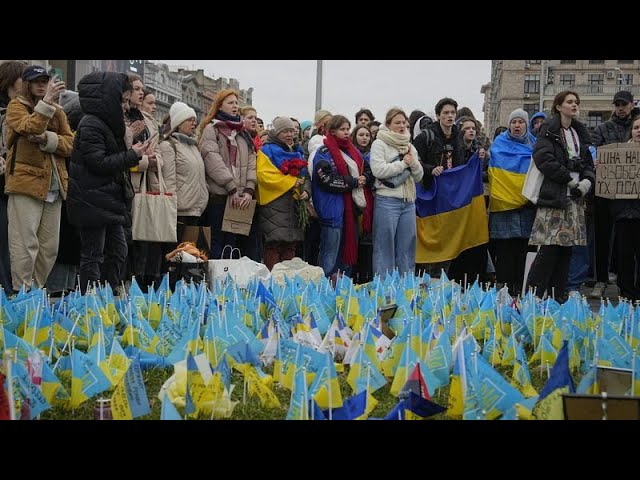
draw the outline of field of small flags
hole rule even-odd
[[[116,299],[109,286],[96,285],[84,296],[77,291],[53,302],[42,289],[23,290],[10,300],[0,289],[0,419],[93,419],[101,415],[118,419],[289,419],[294,420],[409,419],[562,419],[561,392],[598,393],[595,365],[633,369],[633,395],[640,385],[637,375],[640,309],[625,300],[616,305],[604,301],[596,314],[583,297],[573,296],[562,306],[552,299],[541,301],[529,294],[522,299],[474,283],[465,289],[445,277],[432,280],[427,276],[401,276],[396,273],[363,285],[354,285],[348,277],[339,278],[335,287],[325,278],[317,284],[297,278],[287,279],[285,284],[253,282],[242,290],[229,280],[209,289],[206,284],[178,282],[171,292],[167,275],[159,287],[143,293],[134,278],[128,293]],[[383,329],[378,308],[391,304],[399,306],[394,316]],[[97,413],[105,398],[111,401],[107,412]]]

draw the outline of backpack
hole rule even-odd
[[[426,132],[426,140],[427,148],[431,148],[434,137],[433,131],[428,128],[433,122],[433,121],[429,116],[425,115],[420,117],[414,126],[413,131],[413,140],[415,141],[419,134]]]

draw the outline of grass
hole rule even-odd
[[[257,396],[250,397],[244,394],[242,374],[233,371],[231,383],[235,385],[231,399],[238,402],[230,419],[235,420],[282,420],[286,418],[291,396],[291,391],[282,387],[275,381],[272,386],[272,390],[282,405],[278,408],[263,408]],[[142,372],[151,409],[151,413],[138,419],[143,420],[160,420],[161,404],[158,394],[163,384],[174,372],[170,369],[153,369]],[[41,414],[41,420],[92,420],[97,419],[98,398],[110,398],[112,392],[105,392],[84,403],[74,410],[65,410],[59,407],[54,407]],[[391,380],[386,385],[375,392],[374,396],[379,403],[371,413],[370,417],[383,418],[399,400],[390,393]],[[533,386],[539,393],[547,379],[546,372],[540,373],[539,366],[529,368]],[[346,380],[348,372],[348,368],[344,373],[339,373],[339,382],[343,400],[354,394]],[[446,407],[448,403],[448,386],[438,390],[432,397],[433,401]],[[505,379],[510,379],[513,367],[496,366],[495,368]],[[67,391],[71,392],[70,378],[67,376],[60,380]],[[446,420],[450,419],[445,412],[430,418],[437,420]],[[272,369],[265,369],[268,373],[272,373]],[[574,379],[579,380],[574,371]]]
[[[234,409],[230,420],[282,420],[286,418],[292,392],[276,382],[272,383],[271,388],[281,404],[280,408],[266,408],[262,406],[257,396],[251,397],[244,392],[244,378],[242,374],[234,370],[232,374],[231,383],[235,386],[231,396],[232,400],[238,402]],[[98,400],[102,398],[111,398],[112,391],[107,391],[92,398],[73,410],[69,410],[56,406],[42,413],[40,418],[44,420],[91,420],[98,419]],[[173,369],[156,369],[143,370],[143,377],[148,398],[152,413],[138,418],[140,420],[159,420],[161,413],[161,402],[157,397],[164,383],[173,375]],[[375,392],[374,396],[378,403],[371,413],[370,417],[383,418],[394,407],[398,399],[390,393],[392,378],[389,378],[387,384]],[[546,371],[541,374],[539,366],[530,367],[532,383],[536,391],[540,392],[547,378]],[[338,373],[339,383],[343,400],[354,395],[347,382],[348,366],[343,373]],[[431,392],[432,400],[444,407],[448,406],[449,387],[445,386],[435,392]],[[500,365],[494,367],[505,379],[510,380],[513,367],[509,366],[505,367]],[[67,392],[71,392],[71,380],[69,374],[61,376],[60,380]],[[445,412],[430,418],[437,420],[445,420],[450,419]],[[273,366],[263,369],[268,374],[273,374]],[[578,378],[574,371],[574,378]]]

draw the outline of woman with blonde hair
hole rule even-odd
[[[212,250],[211,258],[217,259],[221,257],[223,247],[227,245],[239,248],[242,254],[256,261],[260,260],[257,250],[257,223],[254,218],[250,232],[248,236],[221,231],[228,197],[230,200],[230,208],[245,209],[249,208],[254,197],[256,186],[256,153],[252,138],[245,128],[239,113],[239,94],[236,90],[225,89],[218,93],[208,114],[199,127],[200,134],[199,145],[201,155],[204,161],[209,195],[208,218],[212,233]]]
[[[54,265],[58,250],[62,199],[66,197],[68,189],[68,174],[64,159],[72,154],[73,136],[63,109],[56,103],[61,92],[65,90],[65,84],[56,77],[51,78],[44,68],[35,65],[26,68],[22,73],[22,93],[8,103],[6,115],[7,130],[6,142],[8,146],[5,191],[9,196],[8,208],[9,238],[13,289],[18,290],[24,285],[30,285],[33,278],[39,287],[43,287]]]
[[[381,125],[376,138],[371,147],[370,163],[372,172],[376,179],[375,184],[376,192],[373,219],[373,272],[380,275],[391,274],[396,267],[400,274],[413,272],[415,267],[416,249],[416,214],[415,209],[416,189],[415,182],[421,181],[424,173],[416,150],[411,143],[411,138],[408,128],[408,117],[402,109],[395,107],[386,112],[385,125]]]
[[[245,129],[246,129],[253,141],[256,152],[261,148],[263,143],[260,136],[260,133],[257,121],[257,112],[255,108],[251,106],[240,107],[240,114],[244,124]]]

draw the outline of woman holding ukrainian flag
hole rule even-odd
[[[288,117],[281,116],[274,119],[266,141],[257,155],[257,172],[259,216],[261,230],[264,237],[264,264],[271,270],[276,263],[295,257],[296,244],[304,239],[304,228],[299,219],[298,208],[307,208],[304,204],[297,206],[296,201],[309,201],[311,194],[311,186],[302,149],[299,144],[293,142],[295,131],[294,122]]]
[[[490,240],[495,244],[495,266],[497,282],[505,284],[513,295],[519,294],[522,288],[528,243],[535,215],[535,207],[521,193],[530,163],[536,138],[528,130],[528,114],[522,109],[516,109],[510,114],[508,130],[496,137],[490,148],[490,158],[488,167],[490,194],[489,212],[490,210],[489,227]]]

